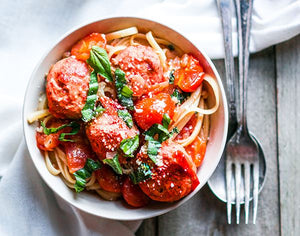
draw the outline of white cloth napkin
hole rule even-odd
[[[115,235],[132,235],[139,225],[141,221],[129,222],[122,222],[107,220],[88,215],[68,205],[48,188],[37,173],[30,158],[22,138],[21,117],[21,112],[25,88],[31,73],[38,60],[47,50],[63,33],[79,24],[93,20],[114,16],[138,16],[155,20],[167,25],[184,34],[213,58],[221,58],[223,54],[223,46],[221,26],[214,0],[201,1],[197,0],[150,0],[146,1],[132,0],[97,0],[71,0],[18,0],[12,1],[0,0],[0,145],[0,176],[3,176],[0,185],[0,235]],[[300,33],[300,0],[255,0],[251,35],[250,50],[254,52],[288,39]],[[235,41],[235,55],[237,50]],[[235,31],[233,37],[237,38]]]

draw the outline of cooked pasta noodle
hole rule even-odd
[[[107,34],[106,35],[106,40],[109,41],[114,39],[121,38],[135,34],[139,33],[138,32],[138,31],[136,27],[132,27],[125,29],[114,32]]]
[[[156,50],[159,56],[161,63],[165,69],[166,65],[166,58],[165,54],[159,45],[154,38],[151,31],[150,31],[146,34],[146,38],[147,40],[154,50]]]

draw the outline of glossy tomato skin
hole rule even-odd
[[[163,82],[167,80],[163,75],[163,69],[161,65],[160,60],[158,56],[151,47],[141,45],[137,46],[130,46],[125,49],[119,53],[116,57],[112,59],[112,63],[116,66],[120,67],[124,71],[129,85],[133,91],[133,96],[140,96],[144,94],[148,91],[148,88],[155,84]]]
[[[78,60],[72,57],[68,57],[59,61],[53,65],[49,72],[47,76],[46,92],[48,101],[48,105],[50,113],[55,117],[64,119],[68,118],[73,119],[77,119],[81,117],[81,111],[85,104],[89,87],[89,80],[90,74],[89,69],[86,63]]]
[[[90,51],[93,45],[94,46],[98,46],[102,48],[105,48],[106,44],[106,39],[104,34],[96,33],[91,33],[91,34],[85,37],[79,41],[72,47],[71,51],[71,55],[75,56],[78,59],[84,61],[88,59],[90,55]]]
[[[203,69],[199,62],[196,58],[191,55],[187,54],[184,54],[181,59],[180,68],[176,70],[174,74],[175,76],[174,84],[178,86],[179,88],[185,92],[194,92],[201,84],[203,80],[204,72],[203,74]]]
[[[161,148],[159,152],[159,157],[158,164],[152,167],[152,177],[140,183],[139,184],[143,192],[152,199],[157,201],[166,202],[171,202],[176,201],[182,198],[187,195],[199,185],[199,181],[195,172],[196,168],[190,158],[185,152],[183,148],[179,145],[175,143],[167,141],[163,143]],[[144,155],[139,152],[138,159],[142,157],[140,155]]]
[[[122,187],[122,195],[124,199],[130,206],[137,207],[137,208],[140,207],[146,206],[149,202],[150,200],[148,196],[144,194],[144,192],[140,189],[139,185],[134,185],[130,179],[129,177],[126,177]]]
[[[95,160],[95,155],[92,151],[90,145],[82,141],[76,142],[62,142],[65,150],[67,161],[67,163],[70,173],[73,173],[82,168],[84,168],[87,158]]]
[[[106,191],[110,192],[121,193],[122,187],[122,181],[121,177],[116,174],[108,165],[103,165],[99,170],[95,171],[97,180],[101,188]]]
[[[171,119],[172,119],[174,115],[175,105],[174,101],[172,100],[170,95],[166,93],[158,93],[160,94],[155,94],[150,97],[143,98],[137,101],[135,105],[134,118],[138,125],[141,129],[146,130],[150,128],[153,124],[157,123],[161,124],[162,122],[163,116],[165,113],[168,114]]]
[[[86,134],[91,144],[93,150],[101,160],[106,159],[108,154],[116,152],[122,140],[125,139],[131,138],[140,133],[135,126],[129,128],[126,124],[117,114],[117,109],[118,107],[122,108],[118,103],[109,98],[101,98],[101,104],[106,108],[105,112],[94,119],[86,126]]]
[[[36,132],[36,138],[37,146],[40,150],[49,151],[53,151],[60,143],[59,139],[59,135],[63,132],[68,132],[70,129],[67,127],[61,130],[56,133],[51,134],[47,135],[42,132]],[[47,123],[46,127],[49,128],[56,128],[68,122],[66,121],[60,120],[55,118],[51,118]]]
[[[47,135],[43,133],[39,132],[36,132],[36,137],[37,147],[41,150],[48,151],[52,151],[58,146],[60,142],[59,141],[59,134],[53,134]]]
[[[202,140],[201,138],[197,136],[195,140],[189,145],[185,148],[187,153],[191,156],[194,163],[195,163],[196,167],[200,167],[204,159],[206,150],[206,141]]]

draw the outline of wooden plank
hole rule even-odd
[[[274,51],[272,47],[260,53],[251,56],[250,67],[250,75],[248,98],[248,116],[249,128],[261,142],[267,159],[268,173],[264,189],[260,195],[259,202],[257,224],[255,225],[242,223],[238,226],[234,224],[228,226],[226,218],[226,205],[217,200],[206,185],[196,196],[195,196],[181,207],[165,215],[159,217],[158,228],[158,232],[160,236],[195,235],[279,235],[280,228],[279,223],[279,214],[277,158],[277,151],[276,146],[277,142],[276,133],[276,117],[275,72]],[[224,68],[222,59],[214,62],[224,78]],[[243,215],[241,221],[244,222]]]
[[[300,152],[300,126],[298,122],[300,121],[300,36],[299,36],[289,41],[281,44],[276,47],[277,68],[277,91],[278,113],[278,140],[279,162],[280,190],[281,220],[282,235],[300,235]]]
[[[136,236],[156,236],[157,234],[157,217],[153,218],[151,218],[143,221],[142,225],[140,227],[136,233]]]

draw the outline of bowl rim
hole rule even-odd
[[[218,165],[222,156],[223,151],[225,147],[228,129],[228,122],[229,118],[227,100],[225,90],[220,76],[215,66],[211,60],[204,51],[197,46],[193,45],[195,44],[183,35],[181,32],[159,22],[150,19],[138,17],[124,16],[114,16],[116,17],[98,18],[97,20],[93,20],[87,21],[76,26],[70,29],[55,41],[51,45],[43,54],[37,62],[33,70],[27,83],[26,90],[24,95],[22,111],[22,120],[23,136],[25,140],[25,143],[31,159],[35,167],[41,178],[52,191],[56,195],[61,199],[72,206],[86,213],[93,215],[97,217],[101,217],[107,219],[118,220],[122,221],[141,220],[150,218],[165,214],[175,209],[186,202],[191,198],[206,184]],[[30,87],[32,82],[35,78],[34,74],[35,75],[44,60],[53,49],[63,40],[70,35],[76,31],[93,24],[106,20],[117,20],[115,19],[124,20],[142,20],[151,22],[159,25],[169,29],[177,33],[194,46],[202,55],[214,74],[215,78],[217,81],[222,99],[224,112],[224,128],[223,135],[221,143],[221,147],[216,155],[218,158],[210,172],[205,180],[200,183],[192,192],[180,200],[173,203],[174,204],[164,209],[159,209],[149,216],[121,218],[120,217],[108,216],[99,212],[99,214],[90,211],[81,206],[75,204],[75,202],[65,198],[58,192],[55,189],[44,177],[41,170],[37,167],[33,157],[33,152],[29,146],[27,140],[28,132],[26,128],[27,120],[25,116],[25,109],[29,94]]]

